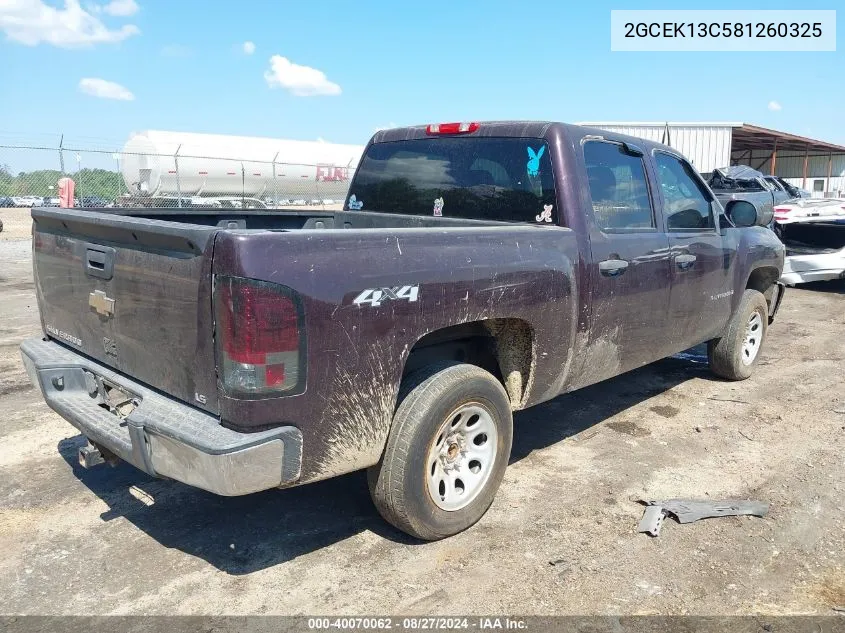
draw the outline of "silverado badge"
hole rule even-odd
[[[114,311],[114,306],[115,300],[108,297],[104,291],[96,290],[89,294],[89,306],[93,308],[99,314],[106,317],[113,315]]]

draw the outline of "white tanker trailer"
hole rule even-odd
[[[119,155],[121,172],[129,193],[138,197],[169,196],[240,196],[262,198],[344,199],[353,173],[363,151],[363,146],[276,139],[159,131],[146,131],[132,135]]]

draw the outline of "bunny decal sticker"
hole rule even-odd
[[[440,197],[434,200],[433,211],[433,216],[442,216],[443,207],[445,203],[442,197]]]
[[[529,158],[527,164],[527,172],[529,177],[535,177],[539,174],[540,168],[540,160],[545,151],[545,145],[542,145],[536,153],[531,147],[527,147],[527,151]]]

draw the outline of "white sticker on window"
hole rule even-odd
[[[535,217],[535,220],[538,222],[552,223],[552,215],[553,205],[544,205],[544,211]]]
[[[443,216],[444,198],[440,197],[434,200],[433,213],[434,216]]]

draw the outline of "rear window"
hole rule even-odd
[[[553,177],[547,144],[541,139],[533,138],[459,137],[442,137],[372,144],[359,164],[347,201],[347,208],[401,214],[551,224],[557,221]]]

